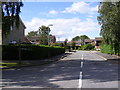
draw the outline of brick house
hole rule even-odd
[[[102,39],[104,38],[100,37],[96,37],[95,40],[95,46],[96,50],[100,50],[100,46],[102,42]]]
[[[33,37],[28,37],[29,41],[35,44],[39,44],[40,42],[40,36],[31,36]],[[54,35],[50,35],[49,39],[49,43],[55,43],[56,41],[56,37]]]
[[[11,28],[10,32],[6,37],[3,33],[2,38],[3,36],[2,41],[3,44],[8,44],[13,41],[17,42],[15,43],[20,43],[24,42],[25,38],[25,31],[26,27],[20,18],[19,27],[18,28],[14,26],[12,27],[14,28]]]

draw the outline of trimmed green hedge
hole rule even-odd
[[[54,56],[64,53],[65,53],[65,49],[60,47],[53,47],[45,46],[41,45],[43,46],[37,45],[19,45],[21,46],[17,45],[3,45],[2,48],[2,59],[5,60],[18,60],[19,58],[19,52],[21,52],[21,59],[24,60],[38,60]],[[22,49],[19,49],[20,48]]]

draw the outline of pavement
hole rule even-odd
[[[64,52],[66,53],[62,54],[48,58],[40,60],[21,60],[20,62],[25,65],[21,65],[12,67],[0,67],[0,69],[4,70],[7,69],[14,68],[27,67],[31,66],[42,65],[46,64],[57,61],[63,58],[68,56],[69,55],[73,53],[74,52]],[[1,62],[6,63],[10,63],[8,62],[15,63],[19,63],[19,60],[5,60]]]
[[[120,80],[118,75],[118,64],[109,62],[104,59],[104,58],[92,51],[78,51],[73,53],[72,53],[61,59],[55,62],[47,64],[40,66],[22,67],[24,68],[11,69],[3,70],[2,73],[2,85],[3,89],[2,90],[12,89],[15,90],[20,90],[16,88],[22,88],[22,90],[25,88],[30,89],[34,88],[40,90],[40,89],[45,90],[68,90],[110,90],[118,90],[118,81]]]
[[[50,58],[39,60],[21,60],[21,63],[25,63],[26,65],[14,67],[4,67],[0,68],[1,69],[3,70],[13,68],[27,67],[30,66],[42,65],[53,62],[57,61],[65,57],[66,57],[71,54],[77,51],[72,51],[74,52],[66,52],[63,54],[59,54],[61,55],[54,56]],[[120,56],[112,55],[103,53],[96,51],[91,51],[91,52],[96,54],[103,58],[105,60],[115,63],[120,64]],[[19,62],[19,60],[4,60],[3,62],[5,63],[9,62],[13,62],[14,63]]]
[[[93,52],[97,54],[102,57],[103,57],[103,59],[111,62],[120,64],[120,56],[107,54],[95,51]]]

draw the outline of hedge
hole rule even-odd
[[[43,59],[54,56],[64,53],[65,53],[65,49],[60,47],[53,47],[45,46],[41,45],[43,46],[37,45],[3,45],[2,48],[2,59],[5,60],[18,60],[19,58],[19,54],[21,51],[21,60],[38,60]]]
[[[111,49],[111,45],[103,44],[102,44],[100,49],[102,53],[113,54],[113,50]]]

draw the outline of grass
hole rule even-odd
[[[28,65],[24,63],[0,63],[0,68],[9,67],[16,67]]]

